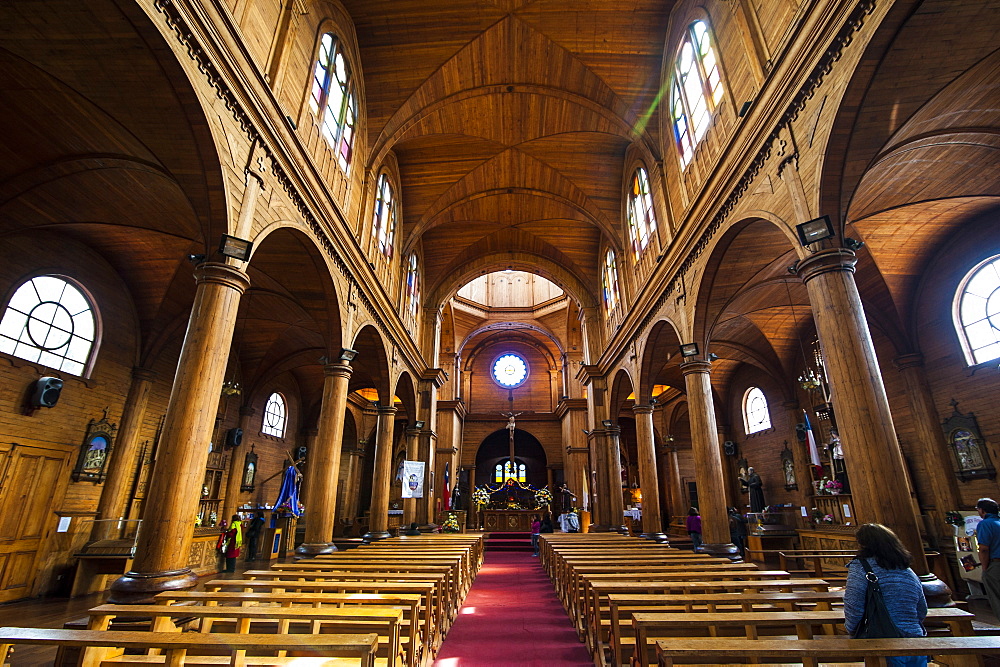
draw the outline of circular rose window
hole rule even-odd
[[[493,366],[493,377],[500,385],[506,388],[512,388],[518,386],[523,383],[527,376],[527,366],[523,358],[510,352],[499,357],[495,362]]]

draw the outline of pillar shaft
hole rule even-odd
[[[607,429],[606,448],[608,479],[608,517],[610,530],[618,532],[626,533],[627,529],[624,525],[624,500],[622,490],[622,470],[620,448],[620,431],[617,427]]]
[[[139,442],[139,436],[153,380],[155,376],[150,370],[134,368],[128,394],[124,405],[121,423],[108,467],[107,475],[103,486],[91,535],[91,540],[116,539],[121,536],[121,528],[116,520],[122,518],[126,513],[129,490],[129,479],[135,472],[135,460]]]
[[[219,263],[204,263],[195,270],[197,289],[166,412],[156,464],[148,488],[142,526],[140,530],[132,570],[113,584],[111,602],[149,600],[151,594],[165,590],[192,587],[197,580],[188,567],[196,512],[209,452],[205,444],[211,441],[220,391],[229,355],[240,298],[250,283],[244,271]]]
[[[246,454],[249,449],[249,445],[246,441],[246,434],[250,432],[252,419],[256,412],[252,407],[245,406],[240,409],[240,427],[244,434],[244,440],[239,447],[235,447],[231,451],[222,513],[221,517],[227,520],[236,512],[239,502],[243,478],[243,468]]]
[[[648,405],[637,405],[632,408],[635,417],[637,444],[637,453],[640,483],[642,494],[642,523],[644,535],[649,536],[662,534],[662,519],[659,498],[659,486],[656,462],[656,455],[654,439],[653,412],[653,407]]]
[[[370,526],[368,535],[380,539],[390,536],[388,532],[388,514],[394,429],[396,409],[394,406],[378,406],[378,422],[370,514]]]
[[[901,451],[895,433],[887,397],[875,351],[854,277],[855,255],[850,250],[834,249],[819,252],[801,261],[797,270],[807,288],[836,408],[838,429],[850,478],[857,522],[877,522],[891,527],[914,556],[913,569],[919,574],[928,573],[928,568],[907,485],[899,482],[907,478]]]
[[[696,480],[698,489],[699,509],[702,520],[702,534],[705,545],[727,545],[730,541],[722,467],[715,412],[710,379],[711,362],[695,360],[681,364],[681,370],[684,375],[688,402]]]
[[[353,370],[347,361],[324,365],[324,380],[323,395],[315,443],[309,454],[309,461],[306,472],[309,478],[304,484],[308,487],[309,503],[304,542],[297,550],[298,555],[313,555],[335,550],[331,543],[335,526],[337,491],[346,407],[349,390],[349,383]]]
[[[420,429],[407,429],[405,433],[406,441],[406,455],[405,457],[407,461],[417,461],[418,454]],[[403,524],[408,527],[412,523],[417,521],[417,498],[407,498],[403,500]]]

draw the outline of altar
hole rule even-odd
[[[482,509],[483,519],[483,526],[485,531],[510,532],[530,532],[532,517],[541,512],[530,510],[492,509]]]

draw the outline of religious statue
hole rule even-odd
[[[753,467],[749,467],[745,477],[741,477],[740,480],[747,488],[749,492],[749,500],[752,513],[759,513],[763,512],[766,505],[762,488],[763,484],[759,474],[756,473]]]

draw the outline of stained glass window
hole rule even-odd
[[[55,276],[39,276],[25,282],[14,292],[0,321],[0,351],[61,371],[80,376],[85,373],[96,337],[96,318],[91,304],[80,289],[63,279]]]
[[[518,354],[508,353],[499,357],[494,364],[493,369],[493,375],[495,380],[502,386],[506,388],[510,388],[518,386],[523,383],[527,376],[527,366],[524,360]]]
[[[336,153],[339,165],[346,173],[351,163],[357,113],[357,106],[352,76],[340,40],[330,32],[322,36],[313,75],[310,103],[311,110],[319,118],[321,133]]]
[[[383,256],[387,259],[392,259],[395,228],[396,224],[396,206],[393,189],[391,182],[386,174],[381,174],[377,182],[376,197],[373,218],[373,235]]]
[[[750,387],[745,394],[743,407],[745,431],[747,435],[771,428],[771,423],[767,402],[761,389],[757,387]]]
[[[608,249],[606,253],[602,278],[603,288],[603,299],[607,315],[612,313],[619,303],[620,296],[615,254],[613,250]]]
[[[406,283],[406,287],[407,309],[410,315],[415,317],[418,311],[420,295],[419,261],[416,253],[412,253],[409,260]]]
[[[648,176],[645,168],[639,167],[634,172],[631,183],[628,201],[627,216],[634,256],[637,261],[655,233],[657,224],[653,209]]]
[[[262,433],[280,438],[284,437],[286,418],[286,406],[284,398],[278,393],[272,393],[268,399],[265,408],[262,429]]]
[[[516,481],[524,483],[526,480],[526,465],[522,463],[520,464],[513,464],[508,460],[504,462],[496,464],[495,469],[495,483],[504,483],[508,479],[513,479]]]
[[[974,365],[1000,358],[1000,256],[996,256],[981,263],[970,271],[959,287],[955,308],[955,325],[965,353],[967,364]]]
[[[671,88],[670,112],[674,130],[674,137],[683,167],[690,162],[695,148],[705,135],[710,124],[711,114],[723,99],[723,92],[719,63],[713,46],[708,24],[700,19],[690,24],[680,47],[674,66],[674,78]]]

